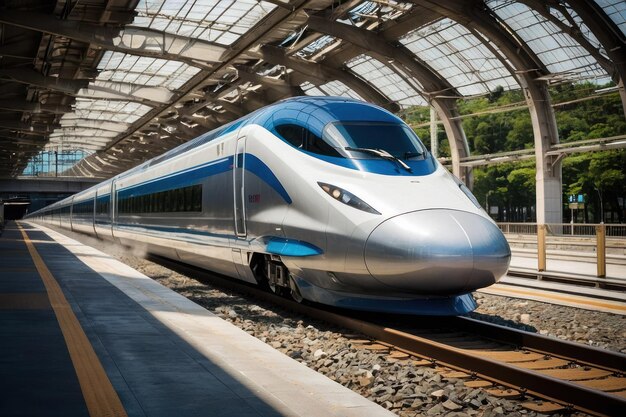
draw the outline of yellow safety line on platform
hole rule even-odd
[[[584,305],[589,305],[611,309],[622,311],[626,311],[626,306],[614,303],[590,300],[586,298],[572,297],[551,293],[517,289],[509,288],[503,288],[499,285],[497,288],[489,287],[482,289],[486,292],[496,292],[504,294],[509,293],[524,295],[536,296],[551,299],[572,303]]]
[[[101,363],[55,278],[47,267],[23,228],[18,225],[31,256],[46,288],[51,305],[54,311],[61,329],[69,351],[89,413],[91,417],[127,417],[126,412]]]

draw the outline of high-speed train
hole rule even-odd
[[[298,301],[303,299],[349,309],[429,315],[453,315],[467,313],[476,307],[471,291],[494,284],[507,270],[510,260],[510,248],[502,233],[480,206],[470,191],[429,153],[414,132],[400,118],[374,105],[346,98],[300,97],[275,103],[188,142],[164,154],[82,192],[29,215],[29,220],[40,221],[132,246],[291,295]]]

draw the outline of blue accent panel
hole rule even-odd
[[[266,249],[268,253],[276,255],[287,256],[302,257],[319,255],[323,253],[321,249],[311,244],[306,242],[278,237],[270,237]]]
[[[221,131],[219,136],[222,136],[239,128],[247,119],[248,118],[243,118],[237,120],[229,125],[223,130]]]
[[[246,154],[245,165],[245,169],[259,177],[271,187],[284,199],[287,204],[291,204],[292,200],[287,192],[278,179],[267,165],[253,154]]]
[[[422,176],[432,174],[436,169],[436,164],[430,153],[424,160],[413,161],[403,160],[413,170],[410,172],[406,170],[393,161],[378,159],[352,159],[327,156],[313,153],[306,151],[302,152],[316,158],[336,165],[355,170],[377,174],[399,176]]]

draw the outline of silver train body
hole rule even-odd
[[[290,292],[296,298],[352,309],[430,315],[463,314],[476,308],[470,292],[494,283],[507,271],[511,253],[504,236],[466,188],[430,155],[412,132],[399,118],[373,105],[348,99],[300,97],[268,106],[89,189],[31,214],[28,218],[130,245],[248,282],[265,285],[275,291]]]

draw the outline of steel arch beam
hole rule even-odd
[[[38,136],[36,137],[46,136],[52,133],[52,130],[48,130],[42,131],[33,129],[32,132],[30,129],[26,130],[27,129],[21,129],[21,127],[17,128],[8,126],[2,126],[2,122],[0,122],[0,135],[6,135],[10,136],[15,134],[15,131],[19,132],[19,134],[30,136]]]
[[[390,111],[395,112],[399,110],[399,106],[363,80],[348,71],[320,64],[286,56],[283,51],[279,48],[271,46],[263,46],[260,50],[263,59],[268,62],[290,68],[295,71],[303,74],[321,84],[324,84],[332,80],[337,80],[342,82],[348,86],[361,96],[369,100]]]
[[[567,2],[604,47],[607,55],[611,61],[611,67],[605,69],[611,76],[618,87],[618,89],[622,103],[625,116],[626,116],[626,38],[622,32],[595,1],[573,0],[567,0]],[[550,0],[549,4],[555,3],[554,0]]]
[[[559,142],[556,120],[546,82],[537,78],[550,73],[528,46],[510,34],[515,32],[507,27],[478,0],[410,0],[418,5],[437,12],[442,16],[447,16],[472,30],[479,39],[501,59],[506,68],[513,66],[512,76],[516,77],[523,91],[529,108],[533,129],[536,154],[536,211],[538,223],[562,223],[562,177],[560,160],[546,155],[551,146]],[[490,43],[496,46],[496,51]]]
[[[106,81],[98,82],[104,85],[89,85],[89,82],[85,80],[77,80],[46,76],[35,70],[19,69],[0,69],[0,77],[8,79],[20,83],[60,92],[78,97],[109,99],[113,99],[137,102],[153,106],[158,105],[167,104],[173,95],[171,91],[163,87],[151,87],[126,83]]]
[[[314,3],[314,7],[321,7],[319,1],[307,0],[293,0],[289,2],[288,8],[278,8],[273,11],[231,45],[219,64],[213,68],[204,69],[192,77],[179,91],[170,106],[177,107],[197,96],[204,97],[204,93],[199,94],[199,90],[214,82],[221,72],[244,59],[249,57],[248,51],[262,42],[264,38],[270,35],[283,25],[289,23],[295,14],[302,12],[304,8]],[[128,138],[137,134],[148,126],[154,118],[159,116],[167,110],[161,106],[154,106],[155,108],[134,122],[128,135],[121,135],[109,145],[107,149],[118,144],[122,144]]]
[[[372,31],[316,16],[310,16],[307,22],[310,29],[344,40],[365,50],[373,52],[393,60],[398,63],[423,86],[422,94],[436,110],[445,128],[451,148],[453,173],[469,185],[470,179],[470,169],[461,167],[460,159],[469,156],[469,147],[460,119],[452,119],[458,115],[458,110],[455,99],[443,98],[438,96],[442,94],[454,96],[460,95],[453,86],[401,44],[391,44]],[[392,66],[387,66],[392,70]]]
[[[239,78],[241,78],[243,82],[250,82],[256,84],[260,84],[267,88],[273,89],[280,93],[287,94],[293,96],[301,96],[306,95],[299,85],[293,85],[284,80],[274,78],[265,76],[261,76],[249,69],[238,65],[237,69]]]
[[[31,30],[64,37],[83,42],[108,50],[140,56],[181,61],[197,66],[220,62],[221,57],[227,49],[223,46],[210,42],[169,33],[153,29],[129,26],[123,28],[117,27],[108,27],[77,21],[62,20],[50,15],[12,10],[4,10],[0,16],[0,23],[19,27]]]
[[[106,81],[97,80],[98,85],[92,84],[89,85],[88,90],[90,90],[117,95],[124,97],[133,97],[133,99],[145,100],[149,102],[162,104],[169,103],[174,95],[174,92],[164,87],[154,86],[148,86],[137,84],[126,83],[122,82]]]
[[[128,129],[129,123],[115,122],[105,120],[82,118],[78,117],[76,118],[63,118],[61,121],[61,128],[80,128],[101,130],[120,133],[124,132]]]
[[[374,32],[360,27],[350,25],[336,21],[332,21],[313,15],[308,17],[307,24],[309,29],[329,35],[343,40],[386,57],[399,61],[404,66],[410,69],[417,75],[419,75],[419,81],[424,87],[426,94],[438,94],[447,90],[450,94],[458,94],[453,86],[444,79],[431,68],[408,50],[407,48],[400,44],[391,44]]]
[[[59,125],[37,124],[26,123],[18,121],[6,120],[0,120],[0,128],[8,130],[13,130],[27,133],[28,134],[38,134],[36,135],[45,134],[43,135],[52,133],[55,128],[59,127]]]
[[[47,140],[47,139],[41,137],[37,138],[30,137],[26,138],[20,137],[0,136],[0,141],[4,142],[2,146],[4,147],[6,144],[6,142],[11,142],[16,145],[22,145],[20,144],[29,145],[45,145]]]
[[[68,94],[74,94],[82,88],[87,88],[89,82],[85,80],[77,80],[46,76],[35,70],[22,68],[14,69],[5,68],[0,70],[0,77],[20,83],[43,88]]]
[[[61,105],[49,105],[32,102],[16,100],[0,100],[0,109],[22,112],[37,113],[41,113],[64,114],[72,111],[71,106]]]

